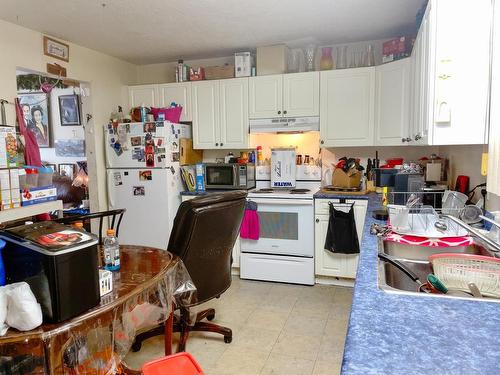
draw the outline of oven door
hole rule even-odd
[[[234,189],[238,187],[238,181],[237,168],[232,165],[205,165],[205,180],[207,189]]]
[[[260,233],[259,240],[255,240],[241,239],[241,251],[249,253],[264,254],[313,257],[314,249],[313,200],[303,199],[252,198],[248,200],[256,202],[258,206],[258,210]]]

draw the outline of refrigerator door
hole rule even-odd
[[[109,209],[127,208],[121,224],[119,235],[119,243],[125,244],[149,246],[163,249],[167,248],[173,218],[180,202],[179,191],[173,190],[177,182],[170,169],[107,169],[108,195]],[[143,177],[140,177],[141,172]]]
[[[167,122],[155,122],[151,123],[120,123],[115,126],[111,123],[105,126],[104,130],[106,141],[105,145],[106,163],[106,168],[164,168],[168,162],[166,152],[165,146],[170,137],[171,129],[171,123]],[[147,164],[146,159],[152,151],[152,157]],[[148,143],[154,142],[148,147]],[[144,131],[149,129],[149,132]]]

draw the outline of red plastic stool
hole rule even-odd
[[[192,355],[186,352],[182,352],[149,362],[143,365],[142,370],[143,375],[204,375],[203,371]]]

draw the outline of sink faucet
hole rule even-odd
[[[470,233],[478,238],[489,246],[491,251],[493,252],[495,257],[500,258],[500,244],[494,241],[483,234],[476,229],[467,224],[461,220],[451,215],[442,214],[440,217],[445,218],[452,221],[458,225],[465,229]]]

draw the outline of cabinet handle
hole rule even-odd
[[[422,137],[420,134],[416,134],[414,138],[416,140],[414,141],[418,141],[423,138]]]
[[[220,143],[220,146],[223,146],[223,143]]]
[[[219,146],[219,143],[214,144],[217,146]]]
[[[287,114],[287,111],[285,110],[282,112],[285,114]]]
[[[281,111],[276,112],[279,114],[281,114]]]
[[[318,223],[319,223],[320,220],[318,218],[315,220],[317,224]]]
[[[409,137],[405,138],[402,138],[402,141],[403,143],[407,142],[411,142],[413,140]]]
[[[324,140],[321,140],[320,143],[323,144],[324,144]]]

